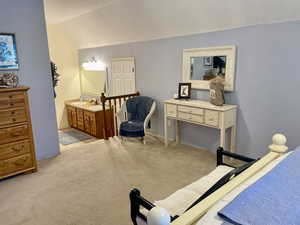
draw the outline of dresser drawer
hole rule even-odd
[[[204,121],[203,115],[200,115],[188,113],[182,112],[178,112],[178,119],[186,120],[189,121],[199,123],[203,123]]]
[[[24,107],[25,105],[25,95],[24,93],[16,92],[12,92],[8,93],[0,93],[0,109],[3,109],[15,107]]]
[[[166,105],[166,110],[167,116],[174,117],[178,116],[177,115],[177,105],[167,104]]]
[[[209,110],[205,110],[205,124],[216,127],[220,126],[219,125],[219,113],[216,111]]]
[[[187,106],[178,106],[178,111],[183,112],[194,114],[202,115],[204,114],[204,110],[200,108],[196,108]]]
[[[24,108],[25,106],[25,100],[23,99],[15,99],[11,100],[0,100],[0,109],[4,109],[13,108],[19,107]]]
[[[28,141],[20,141],[22,142],[18,142],[2,145],[0,147],[0,160],[11,158],[16,156],[21,155],[28,153],[30,153],[30,142]]]
[[[27,121],[27,118],[25,109],[19,108],[21,109],[14,109],[0,110],[0,125],[5,125],[17,123],[23,122]]]
[[[0,161],[0,176],[15,172],[22,170],[28,169],[33,167],[33,163],[31,154],[26,154],[17,157],[5,160]]]
[[[0,130],[0,144],[13,142],[16,141],[29,138],[29,128],[27,124],[23,125],[15,126],[14,127],[2,128]]]

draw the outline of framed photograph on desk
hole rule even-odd
[[[190,99],[191,97],[191,83],[179,83],[178,94],[178,98],[181,99]]]

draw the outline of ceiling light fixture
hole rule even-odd
[[[99,61],[98,61],[93,57],[91,60],[91,61],[83,63],[82,66],[85,69],[83,70],[90,71],[106,71],[106,66],[103,62]]]

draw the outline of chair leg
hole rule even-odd
[[[146,141],[144,137],[141,137],[141,140],[144,145],[146,145]]]

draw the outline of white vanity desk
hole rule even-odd
[[[225,132],[227,128],[231,128],[231,132],[230,151],[235,153],[236,131],[236,121],[237,105],[229,105],[217,106],[213,105],[209,102],[197,100],[178,100],[172,99],[165,101],[164,105],[165,119],[164,123],[165,129],[165,146],[168,146],[168,120],[176,120],[176,142],[179,143],[180,141],[180,126],[179,121],[183,121],[203,126],[219,129],[220,131],[220,146],[225,148]]]

